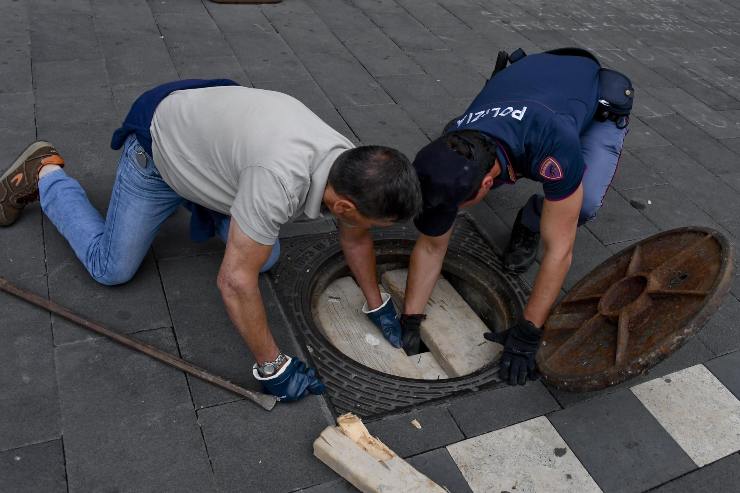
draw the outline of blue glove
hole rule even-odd
[[[253,375],[257,380],[261,382],[264,392],[276,396],[278,401],[295,401],[304,397],[310,393],[317,395],[323,394],[325,390],[325,386],[317,377],[314,369],[306,366],[302,361],[297,358],[288,357],[288,361],[275,375],[268,377],[262,377],[255,366],[253,369]]]
[[[362,310],[367,316],[382,332],[385,338],[395,347],[400,348],[402,343],[402,331],[399,319],[394,305],[388,293],[382,293],[383,304],[379,307],[373,310],[368,310],[367,303],[363,306]]]

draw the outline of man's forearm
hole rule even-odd
[[[382,300],[378,286],[376,267],[376,261],[372,237],[369,231],[365,230],[363,232],[353,232],[351,238],[340,231],[340,242],[348,265],[357,283],[367,300],[368,308],[372,310],[379,307],[382,303]]]
[[[255,280],[254,284],[234,286],[221,286],[222,297],[228,313],[233,323],[251,351],[258,363],[272,361],[277,357],[279,350],[269,328],[258,284]]]
[[[408,277],[404,303],[404,314],[419,314],[423,313],[430,296],[440,275],[446,251],[446,242],[441,246],[435,246],[425,237],[420,237],[413,250],[410,260]]]
[[[539,327],[543,326],[548,316],[553,305],[559,294],[570,266],[572,255],[571,253],[560,255],[548,255],[546,252],[542,260],[541,266],[536,278],[534,287],[524,311],[525,318],[534,324]]]

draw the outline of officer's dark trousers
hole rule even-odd
[[[628,127],[619,130],[613,121],[598,122],[594,120],[581,136],[581,144],[583,157],[586,168],[582,182],[583,186],[583,203],[580,214],[579,221],[579,226],[594,218],[603,201],[604,197],[617,169],[619,159]],[[529,229],[538,233],[544,197],[536,193],[528,201],[522,210],[522,222]]]

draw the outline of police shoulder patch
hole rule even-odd
[[[549,156],[542,161],[539,167],[539,174],[545,179],[549,181],[557,181],[563,179],[563,171],[561,166],[557,160],[553,157]]]

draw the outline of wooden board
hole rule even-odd
[[[423,379],[432,380],[440,380],[450,378],[440,365],[433,353],[429,352],[426,352],[415,355],[407,356],[420,371]]]
[[[337,427],[327,427],[314,442],[314,455],[350,483],[364,493],[445,493],[444,489],[422,474],[397,455],[378,439],[370,435],[368,431],[360,419],[352,414],[339,416]]]
[[[393,347],[384,337],[381,332],[367,317],[361,310],[366,299],[352,277],[345,277],[336,280],[330,284],[321,296],[315,312],[324,334],[335,347],[354,360],[370,368],[389,374],[411,378],[422,378],[420,369],[409,359],[403,349]]]
[[[466,302],[444,278],[440,278],[437,282],[426,308],[427,319],[421,324],[421,338],[450,378],[469,374],[499,359],[502,348],[500,344],[488,341],[483,336],[489,330]],[[399,269],[382,274],[382,283],[401,307],[406,285],[407,269]]]

